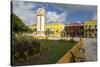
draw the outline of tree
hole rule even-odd
[[[12,24],[12,28],[13,32],[31,32],[31,28],[30,30],[23,22],[20,18],[13,13],[11,14]]]
[[[45,32],[46,35],[50,36],[51,31],[49,30],[51,29],[47,29]]]
[[[79,34],[78,35],[83,37],[84,35],[84,29],[79,29],[81,28],[75,30],[75,32]]]

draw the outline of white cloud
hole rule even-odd
[[[54,12],[48,11],[46,15],[46,17],[47,21],[45,22],[55,22],[57,20],[58,16],[56,12]]]
[[[32,8],[35,8],[37,5],[35,3],[29,2],[26,3],[25,1],[13,1],[13,12],[22,19],[25,24],[27,25],[31,24],[36,23],[36,10],[33,11]],[[59,22],[64,23],[66,21],[67,11],[63,12],[59,14],[58,14],[54,11],[46,11],[46,23],[51,22]]]
[[[46,14],[46,22],[59,22],[64,23],[66,20],[67,12],[63,12],[59,14],[58,14],[54,11],[48,11]]]
[[[27,3],[23,1],[13,1],[13,13],[14,13],[21,18],[26,25],[29,24],[31,24],[35,22],[36,16],[35,18],[36,12],[31,10],[33,9],[31,8],[35,8],[35,4],[34,6],[33,3],[28,2],[30,3],[27,2]]]

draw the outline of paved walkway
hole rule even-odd
[[[62,39],[69,40],[73,38],[70,37],[48,37],[48,39],[53,40],[57,40]],[[78,37],[74,37],[73,39],[76,41],[79,41],[81,39]]]
[[[93,38],[84,38],[83,43],[83,47],[85,50],[86,61],[96,61],[97,59],[97,39]]]

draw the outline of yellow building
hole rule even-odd
[[[90,21],[85,21],[84,24],[84,36],[87,37],[96,37],[97,35],[97,24],[96,20],[88,20]]]
[[[64,29],[64,27],[65,25],[61,23],[56,22],[52,22],[50,23],[46,23],[44,28],[45,30],[45,35],[49,36],[53,36],[52,37],[54,36],[55,37],[60,37],[62,32]],[[29,27],[33,30],[34,34],[36,34],[36,24],[33,24],[33,25]]]

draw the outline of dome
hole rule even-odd
[[[43,8],[38,8],[37,11],[37,15],[42,14],[40,15],[45,15],[45,9]]]
[[[43,8],[38,8],[37,12],[38,11],[45,11],[45,9]]]

